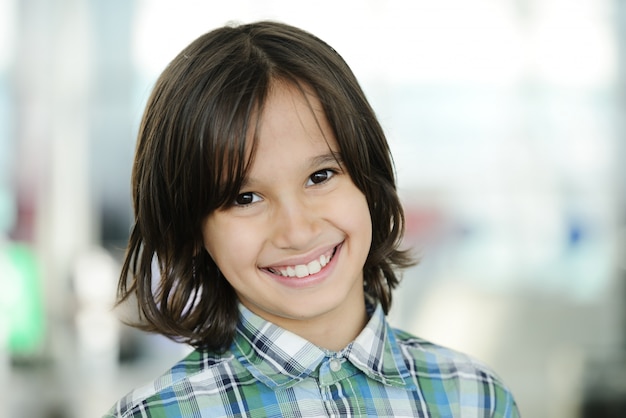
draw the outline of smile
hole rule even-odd
[[[337,246],[330,251],[313,260],[306,264],[302,264],[290,266],[271,267],[266,269],[271,273],[285,277],[294,278],[292,277],[303,278],[319,272],[330,262],[336,251]]]

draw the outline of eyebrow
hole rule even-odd
[[[315,157],[310,160],[309,166],[311,169],[331,163],[337,164],[343,167],[343,159],[341,153],[333,151]]]
[[[324,166],[328,164],[333,164],[338,165],[343,171],[343,160],[342,156],[340,152],[336,152],[331,150],[327,153],[316,156],[311,158],[308,163],[309,170],[314,170]],[[254,187],[255,181],[247,177],[243,179],[241,186],[241,190],[248,188]]]

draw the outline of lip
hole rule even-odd
[[[320,251],[318,257],[330,250],[334,249],[334,254],[329,263],[324,266],[319,272],[302,278],[294,277],[287,277],[273,273],[266,269],[270,266],[261,269],[263,272],[277,282],[284,286],[297,289],[311,287],[318,285],[327,279],[334,269],[338,261],[344,242],[342,242],[334,247]],[[282,264],[280,265],[290,265],[303,264],[303,262],[298,260],[305,260],[302,258],[297,259],[291,259],[287,261],[290,263],[297,262],[294,264]],[[309,261],[316,257],[306,257]]]
[[[303,264],[305,265],[314,260],[318,259],[322,255],[333,251],[344,243],[342,241],[341,243],[335,244],[320,248],[308,254],[296,257],[287,258],[278,262],[267,265],[260,267],[263,269],[277,268],[289,266],[293,266]]]

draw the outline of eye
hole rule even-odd
[[[245,206],[260,201],[261,199],[258,195],[252,192],[245,192],[247,193],[242,193],[238,195],[235,199],[234,204],[236,206]]]
[[[325,170],[321,170],[317,171],[310,176],[308,181],[307,182],[307,186],[309,186],[323,183],[327,181],[335,175],[337,173],[333,170],[329,169],[323,169]]]

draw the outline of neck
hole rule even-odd
[[[260,310],[254,305],[245,300],[240,299],[244,306],[263,318],[305,339],[321,348],[337,352],[344,348],[357,337],[366,325],[368,320],[363,293],[359,292],[353,300],[324,313],[309,318],[295,317],[288,317],[281,315],[274,315],[266,311]]]
[[[336,315],[329,315],[328,320],[322,321],[294,320],[292,324],[287,323],[279,324],[282,327],[302,337],[321,348],[336,352],[343,349],[357,337],[366,325],[368,319],[364,303],[359,311],[352,310],[349,313]]]

